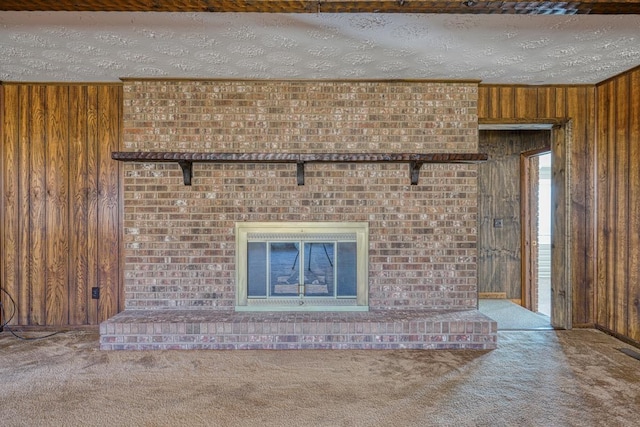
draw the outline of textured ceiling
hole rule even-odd
[[[640,65],[640,15],[577,15],[569,16],[417,14],[319,14],[74,12],[0,12],[0,80],[11,82],[116,81],[130,77],[287,79],[469,79],[499,84],[592,84]]]

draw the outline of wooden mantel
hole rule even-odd
[[[420,168],[426,163],[474,163],[483,162],[488,159],[488,155],[484,153],[441,153],[419,154],[360,154],[338,153],[325,154],[263,153],[205,153],[183,152],[112,152],[112,159],[119,161],[132,162],[175,162],[179,164],[183,172],[184,185],[191,185],[193,163],[297,163],[297,185],[304,185],[304,163],[409,163],[411,185],[418,185]]]

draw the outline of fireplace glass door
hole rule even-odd
[[[248,243],[248,298],[356,298],[357,269],[356,260],[356,245],[355,241],[272,241]]]
[[[315,310],[355,307],[365,308],[366,298],[361,295],[366,292],[366,279],[359,276],[366,273],[366,251],[358,247],[366,245],[366,240],[356,232],[318,232],[314,229],[307,232],[296,231],[291,233],[273,232],[248,232],[242,236],[243,241],[239,243],[239,253],[246,256],[238,258],[239,268],[244,269],[238,274],[239,290],[239,307],[253,307],[253,309],[298,309]],[[360,259],[363,252],[365,259]]]

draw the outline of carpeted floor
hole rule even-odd
[[[478,299],[479,305],[477,309],[497,322],[499,331],[512,330],[537,330],[552,329],[549,317],[539,313],[535,313],[506,299]]]
[[[595,330],[548,331],[507,331],[499,333],[499,349],[491,351],[252,351],[99,351],[97,332],[76,331],[35,342],[19,341],[6,332],[0,334],[0,426],[455,426],[636,426],[640,409],[640,362],[617,349],[632,347]]]

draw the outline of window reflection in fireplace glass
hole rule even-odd
[[[269,264],[270,270],[270,295],[282,297],[298,296],[299,292],[299,284],[300,268],[299,261],[300,257],[299,250],[300,244],[296,242],[272,242],[269,244],[270,254]]]
[[[356,242],[339,242],[337,246],[337,258],[339,259],[339,263],[337,267],[338,275],[337,297],[356,297],[357,293],[357,247]]]
[[[271,242],[248,242],[247,281],[248,285],[247,294],[249,298],[317,297],[344,298],[355,298],[357,291],[357,242],[313,241],[273,241]]]

